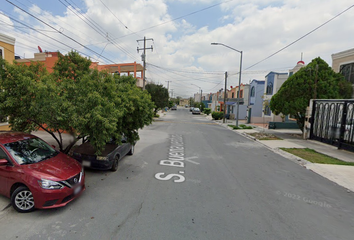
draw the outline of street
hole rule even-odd
[[[17,213],[14,209],[9,208],[0,213],[0,225],[1,239],[128,239],[132,240],[143,239],[155,240],[162,239],[176,240],[187,239],[248,239],[303,239],[350,240],[354,238],[354,194],[330,181],[275,153],[262,145],[239,134],[220,126],[202,115],[192,115],[187,108],[179,107],[177,111],[171,111],[149,126],[140,131],[140,139],[136,145],[134,156],[127,156],[121,161],[117,172],[86,170],[86,190],[81,197],[62,208],[46,210],[38,210],[25,214]]]

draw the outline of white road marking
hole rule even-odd
[[[186,159],[184,160],[194,164],[199,165],[200,163],[190,160],[191,159],[195,159],[199,157],[193,156],[191,157],[184,158]]]

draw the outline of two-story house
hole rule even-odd
[[[272,113],[269,106],[272,96],[279,90],[283,83],[287,80],[288,76],[288,73],[280,73],[274,72],[272,71],[265,76],[264,94],[263,97],[263,112],[262,116],[265,123],[272,121],[272,122],[277,121],[282,121],[281,117],[276,115]]]
[[[351,82],[353,87],[353,93],[352,98],[354,98],[354,48],[348,50],[333,54],[332,55],[332,68],[334,71],[338,73],[342,73],[347,81]]]
[[[264,89],[265,81],[263,80],[255,80],[254,78],[250,84],[249,102],[248,107],[248,111],[247,115],[249,124],[250,123],[262,123],[263,121],[262,115],[263,109],[263,101]]]

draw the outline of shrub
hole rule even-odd
[[[213,112],[212,114],[212,118],[215,120],[219,120],[223,118],[223,112]]]
[[[234,129],[234,130],[241,129],[253,129],[253,127],[251,126],[249,126],[242,124],[237,127],[234,125],[227,125],[230,127]]]
[[[211,109],[209,108],[205,108],[203,112],[207,115],[209,115],[211,113]]]
[[[159,118],[161,116],[158,114],[154,114],[155,119],[156,118]]]

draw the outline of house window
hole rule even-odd
[[[254,85],[251,89],[251,97],[255,97],[255,88]]]
[[[273,83],[269,82],[271,83],[268,83],[266,90],[266,94],[268,95],[272,95],[273,91]]]
[[[3,54],[3,50],[0,46],[0,58],[4,58]]]
[[[234,98],[234,93],[232,93],[232,98]]]
[[[265,106],[264,111],[264,115],[270,116],[271,115],[271,111],[269,106]]]
[[[352,83],[353,85],[354,83],[354,63],[348,63],[350,64],[345,64],[340,66],[340,73],[344,76],[347,81]]]
[[[243,98],[243,90],[240,90],[240,98]]]

